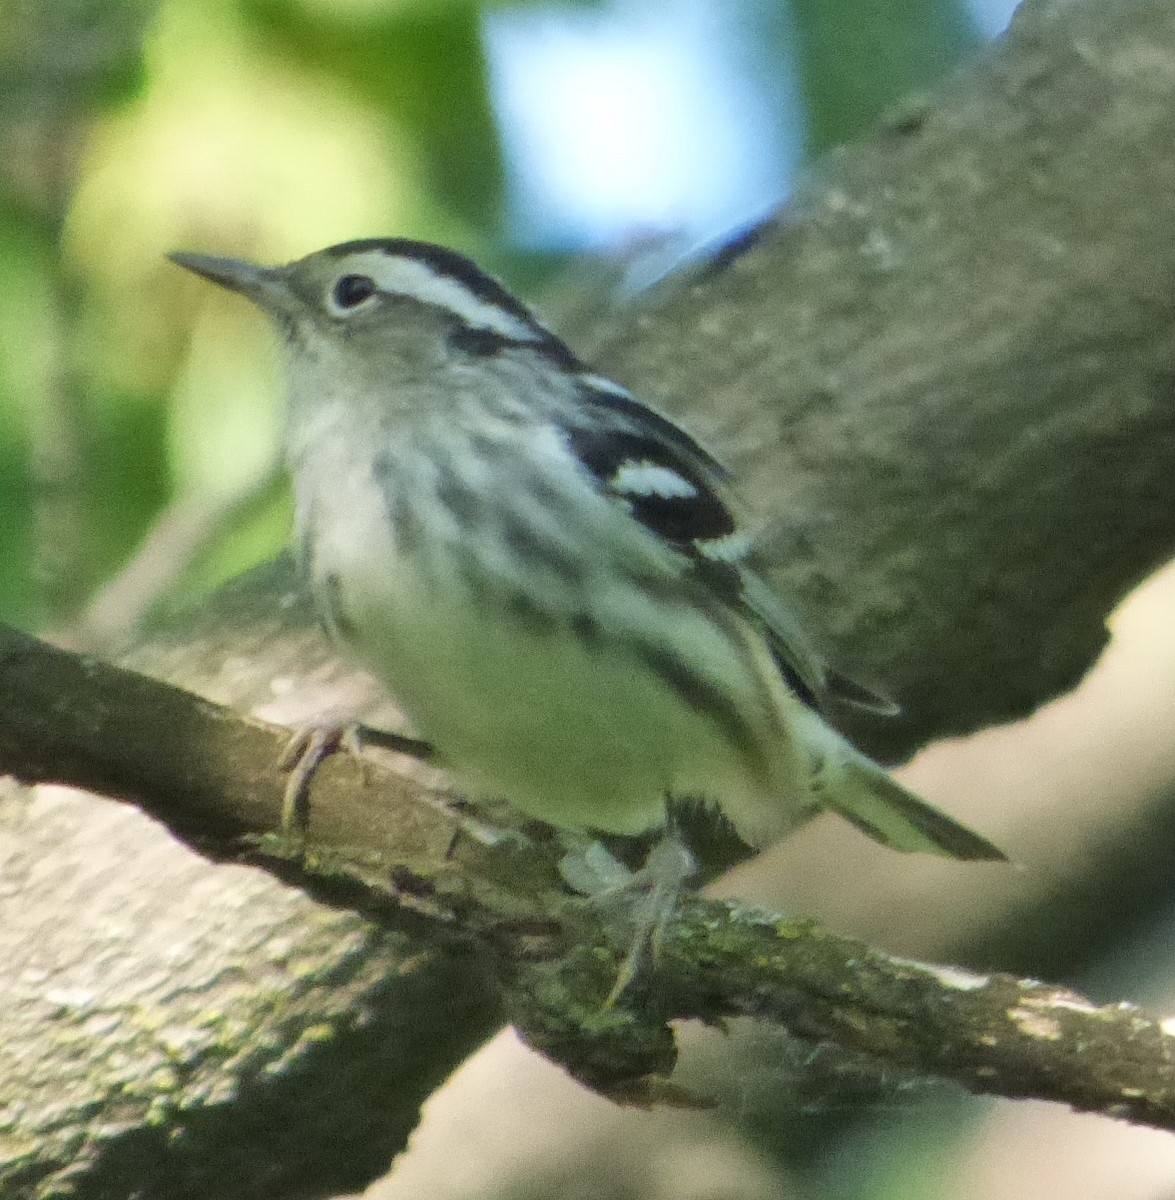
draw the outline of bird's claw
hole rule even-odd
[[[632,937],[613,986],[604,1002],[606,1008],[614,1007],[638,975],[647,954],[656,962],[666,932],[686,883],[697,872],[694,857],[679,836],[670,832],[654,845],[641,868],[634,872],[627,869],[597,842],[573,846],[559,865],[564,879],[576,890],[587,894],[589,903],[602,908],[615,908],[618,902],[635,896],[635,902],[627,905],[622,920],[632,931]]]
[[[283,794],[281,828],[285,834],[304,835],[309,824],[309,785],[318,768],[326,758],[344,748],[359,758],[365,784],[367,780],[367,765],[361,754],[363,745],[361,727],[353,723],[346,725],[309,725],[294,730],[279,759],[278,769],[289,774]]]

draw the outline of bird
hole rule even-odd
[[[836,813],[885,846],[967,860],[1003,860],[997,846],[909,791],[832,726],[844,705],[889,710],[889,702],[829,665],[755,562],[754,542],[727,469],[679,423],[588,366],[517,297],[465,256],[443,246],[392,236],[344,242],[278,267],[184,251],[170,256],[177,264],[248,299],[265,313],[277,331],[289,394],[283,442],[295,498],[294,540],[302,578],[323,625],[338,645],[383,682],[466,796],[502,798],[527,815],[563,830],[624,837],[671,832],[677,803],[701,805],[752,849],[769,845],[824,808]]]

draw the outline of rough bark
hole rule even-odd
[[[497,992],[489,985],[484,958],[406,910],[386,904],[377,919],[348,911],[340,883],[320,874],[316,899],[245,863],[263,852],[239,837],[274,827],[283,789],[275,758],[282,734],[132,675],[44,648],[10,632],[0,648],[4,765],[28,779],[84,780],[127,799],[155,796],[157,817],[219,862],[194,854],[144,814],[82,792],[8,785],[0,802],[0,1193],[6,1197],[312,1197],[356,1190],[381,1173],[404,1144],[429,1093],[502,1022]],[[133,658],[241,710],[274,704],[291,676],[329,688],[339,673],[280,568],[270,568],[222,594],[214,609],[139,648]],[[450,835],[439,814],[404,805],[405,783],[367,793],[356,763],[342,757],[324,769],[321,789],[343,838],[335,796],[361,825],[364,803],[401,815],[389,831],[410,846]]]
[[[285,735],[191,694],[8,632],[0,640],[0,704],[14,716],[0,740],[3,762],[21,780],[61,779],[128,798],[195,842],[214,861],[250,856],[324,901],[378,917],[379,944],[434,943],[413,968],[398,963],[397,986],[384,989],[395,1013],[422,1002],[439,967],[452,986],[459,931],[468,970],[481,966],[483,988],[501,991],[506,1012],[529,1038],[597,1089],[644,1100],[670,1094],[663,1079],[675,1061],[667,1020],[696,1017],[712,1023],[730,1015],[770,1019],[797,1036],[890,1064],[957,1080],[974,1091],[1052,1099],[1175,1130],[1175,1036],[1167,1024],[1129,1005],[1099,1008],[1073,993],[1036,983],[910,963],[817,928],[710,901],[684,902],[659,944],[657,967],[632,983],[619,1004],[604,1004],[632,930],[601,920],[601,906],[562,899],[555,870],[556,845],[462,836],[458,819],[405,786],[404,778],[371,764],[365,788],[358,761],[336,764],[310,822],[310,850],[298,840],[251,836],[277,822],[282,792],[272,765]],[[388,968],[387,955],[358,953],[328,981],[335,1019],[301,1030],[298,990],[274,1006],[268,988],[252,998],[282,1057],[264,1068],[294,1090],[357,1040],[373,1060],[381,1056],[368,1042],[377,1007],[364,993]],[[155,1062],[147,1087],[156,1123],[181,1128],[188,1151],[210,1136],[221,1161],[233,1161],[233,1145],[224,1144],[234,1107],[194,1103],[187,1068],[223,1060],[231,1045],[200,995],[195,1008],[182,1002],[167,1012],[167,1065]],[[100,1039],[119,1024],[110,1017],[142,999],[133,953],[85,984],[50,987],[37,975],[33,993],[60,1013],[81,1014]],[[179,750],[144,767],[127,742],[136,724],[151,741],[162,724]],[[5,1045],[18,1074],[37,1058],[34,1045]],[[243,1156],[261,1140],[281,1141],[270,1120],[263,1140],[246,1125]],[[263,1090],[270,1118],[287,1098],[281,1085]],[[111,1138],[103,1147],[107,1173],[128,1147]],[[184,1162],[183,1187],[188,1187],[204,1150]],[[264,952],[264,965],[288,966],[288,951]],[[108,1060],[85,1058],[85,1072],[110,1071]],[[366,801],[362,820],[347,820],[357,797]],[[153,977],[173,997],[175,980],[164,972]],[[72,702],[43,720],[65,689]],[[338,932],[339,916],[312,923]],[[132,1155],[142,1160],[143,1141],[131,1139]],[[242,1087],[258,1085],[246,1068]],[[451,1003],[434,1003],[450,1019]],[[357,1030],[356,1009],[368,1018]]]
[[[800,604],[846,668],[875,680],[903,704],[905,720],[853,730],[873,751],[895,759],[930,739],[1021,716],[1076,683],[1106,641],[1104,617],[1126,590],[1175,551],[1175,475],[1168,467],[1175,430],[1175,160],[1171,138],[1175,85],[1175,11],[1147,0],[1022,5],[1008,34],[935,94],[906,103],[875,136],[833,154],[803,181],[786,209],[682,278],[672,279],[599,339],[600,363],[686,420],[733,465],[747,500],[766,523],[764,541],[782,588]]]
[[[1073,684],[1104,644],[1103,617],[1127,588],[1172,552],[1175,240],[1175,12],[1150,0],[1029,0],[1009,35],[934,96],[909,104],[870,140],[834,155],[803,183],[787,210],[687,275],[674,276],[598,338],[600,364],[681,415],[736,468],[744,495],[763,520],[779,579],[849,669],[881,684],[905,704],[904,721],[855,730],[876,752],[897,755],[933,736],[1020,714]],[[12,793],[0,808],[0,935],[6,967],[0,1011],[0,1176],[6,1195],[126,1196],[315,1196],[360,1186],[404,1143],[420,1100],[500,1018],[483,957],[421,931],[421,916],[335,912],[252,870],[208,864],[171,844],[146,820],[85,797]],[[250,712],[274,714],[284,693],[311,682],[327,695],[338,682],[279,576],[231,592],[189,626],[141,647],[131,663]],[[169,753],[151,740],[143,757]]]

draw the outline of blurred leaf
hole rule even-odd
[[[70,113],[116,102],[134,91],[140,79],[140,38],[158,0],[8,0],[0,8],[0,109],[10,107],[38,119],[64,112]]]
[[[28,416],[53,367],[52,297],[47,282],[48,251],[40,222],[15,206],[0,199],[0,426],[0,618],[28,625],[39,619],[34,566],[32,523],[33,488],[31,475]]]
[[[503,181],[496,126],[490,104],[480,32],[480,6],[456,1],[370,6],[363,21],[354,20],[354,6],[328,8],[285,0],[242,0],[262,36],[287,61],[306,73],[332,72],[366,103],[395,115],[398,125],[409,133],[424,167],[426,184],[441,204],[474,228],[489,229],[497,223]]]
[[[288,483],[283,475],[275,484],[264,492],[237,521],[225,528],[194,564],[173,594],[174,598],[167,608],[173,611],[188,606],[221,584],[250,567],[275,555],[288,544],[292,515],[292,500]]]
[[[233,4],[168,0],[149,39],[148,84],[142,96],[93,128],[69,218],[67,243],[72,260],[91,285],[89,357],[95,371],[113,390],[164,390],[184,350],[185,330],[195,310],[212,302],[212,292],[163,259],[168,249],[187,248],[276,261],[395,222],[411,222],[421,203],[419,171],[393,117],[363,103],[329,72],[299,68],[243,25]],[[247,308],[235,303],[233,321],[248,321]]]
[[[874,125],[885,109],[908,94],[930,84],[957,63],[981,38],[961,0],[905,0],[900,4],[879,4],[874,0],[793,0],[791,12],[795,37],[795,59],[807,110],[809,154],[814,155],[848,140]]]
[[[93,526],[95,578],[88,581],[91,586],[114,571],[124,561],[129,548],[137,544],[172,491],[171,471],[165,451],[166,411],[159,403],[144,403],[142,397],[116,395],[107,397],[95,425],[87,452],[91,467],[88,478]]]
[[[130,97],[142,82],[140,38],[157,0],[65,0],[48,4],[30,0],[8,0],[0,11],[0,221],[0,457],[0,616],[28,625],[60,620],[72,614],[99,573],[105,525],[93,486],[89,375],[75,338],[79,287],[60,259],[57,245],[75,181],[84,132],[97,113]]]

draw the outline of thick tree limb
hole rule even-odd
[[[839,651],[841,664],[891,688],[907,706],[907,724],[855,731],[877,751],[897,754],[933,736],[1022,712],[1071,684],[1098,653],[1104,615],[1131,582],[1171,554],[1175,245],[1169,237],[1175,205],[1175,14],[1150,0],[1029,0],[1011,35],[933,99],[912,105],[873,140],[833,157],[803,187],[787,211],[692,278],[672,280],[601,339],[602,360],[642,393],[680,411],[738,469],[747,497],[768,522],[780,578]],[[355,1187],[403,1144],[420,1101],[501,1015],[485,958],[436,942],[437,922],[386,907],[366,918],[324,910],[254,874],[184,858],[130,817],[115,823],[105,807],[43,796],[0,803],[0,930],[9,992],[0,1008],[0,1159],[7,1196],[70,1180],[78,1195],[312,1196]],[[278,575],[227,596],[189,627],[139,649],[137,664],[253,713],[274,709],[286,684],[338,682],[290,602],[285,579]],[[996,1047],[960,1040],[943,1055],[954,1072],[989,1066],[1010,1087],[1001,1047],[1024,1051],[1026,1088],[1053,1087],[1049,1031],[1120,1034],[1114,1048],[1136,1063],[1138,1042],[1164,1051],[1167,1035],[1144,1022],[1130,1041],[1131,1017],[1064,1007],[1000,979],[978,992]],[[406,814],[389,819],[422,857],[411,870],[429,901],[454,902],[461,874],[482,882],[463,919],[496,892],[495,862],[543,863],[543,855],[462,843],[457,865],[425,871],[440,824]],[[876,1044],[918,1050],[908,1007],[933,986],[920,968],[872,961],[859,1010],[878,1015]],[[609,958],[552,957],[520,966],[506,988],[537,1041],[562,1042],[548,997],[563,969],[608,973]],[[211,742],[256,764],[256,783],[224,810],[252,830],[266,820],[278,786],[261,780],[266,734],[220,727],[207,713]],[[368,799],[343,800],[346,760],[327,765],[315,800],[316,838],[371,837]],[[620,1013],[596,1066],[627,1059],[634,1074],[668,1060],[655,1011],[635,1032]],[[853,1031],[853,1007],[829,1010],[826,962],[789,963],[789,981],[806,978],[815,1036]],[[143,773],[162,781],[160,734],[168,723],[157,713],[131,729]],[[178,740],[186,769],[224,778],[217,751]],[[1165,1123],[1150,1074],[1126,1111]],[[1130,1083],[1109,1075],[1074,1102],[1103,1105]],[[209,853],[208,832],[184,824],[176,797],[159,797],[165,812]],[[971,992],[943,990],[938,1020],[969,1010]],[[355,903],[371,877],[349,880],[319,891]],[[683,993],[710,980],[701,962],[681,971]],[[718,991],[719,1001],[743,1012],[747,994]],[[784,951],[763,940],[764,970]],[[554,937],[545,927],[532,933],[537,953]],[[732,920],[707,907],[702,923]],[[185,805],[204,792],[188,779]]]
[[[1168,468],[1175,435],[1175,160],[1175,10],[1151,0],[1027,0],[1007,34],[935,96],[911,100],[876,136],[835,153],[804,181],[785,210],[687,276],[669,281],[599,339],[603,365],[673,411],[733,463],[744,492],[768,525],[765,541],[783,587],[824,631],[844,668],[874,679],[902,702],[906,720],[852,731],[877,753],[899,759],[930,739],[1021,716],[1075,684],[1105,644],[1104,616],[1132,585],[1175,553],[1175,474]]]

